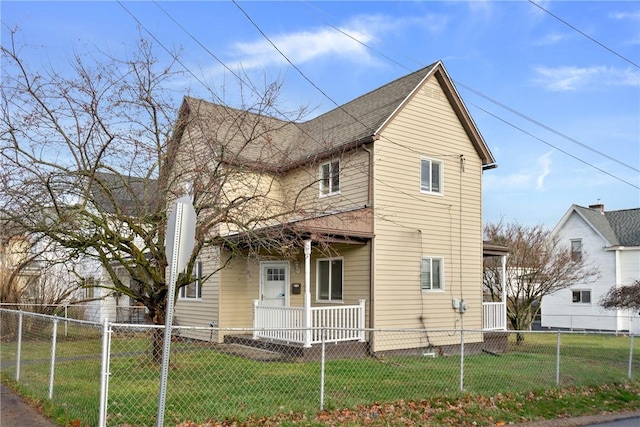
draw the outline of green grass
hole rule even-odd
[[[452,399],[464,399],[467,395],[488,396],[556,389],[556,334],[529,334],[521,345],[510,339],[508,351],[498,356],[484,353],[466,355],[464,361],[464,390],[460,391],[460,356],[425,357],[404,355],[327,361],[325,368],[324,409],[352,408],[377,402],[418,401],[446,396]],[[165,421],[169,424],[190,420],[200,423],[210,419],[255,419],[276,414],[315,414],[320,405],[320,362],[266,362],[250,360],[218,351],[214,345],[208,343],[178,342],[172,345],[171,369],[168,384]],[[148,335],[114,337],[111,347],[108,412],[110,425],[154,425],[157,408],[160,368],[149,356],[150,339]],[[54,400],[45,408],[62,423],[81,419],[83,425],[96,425],[98,416],[100,381],[100,337],[59,340],[56,353],[60,359],[55,368]],[[562,335],[560,361],[560,385],[564,387],[588,387],[627,381],[629,338],[620,336],[582,335]],[[49,375],[50,341],[23,341],[20,391],[37,400],[47,401]],[[3,368],[3,380],[10,380],[16,373],[10,362],[15,361],[15,344],[2,344],[0,351]],[[640,338],[634,342],[635,361],[640,360]]]

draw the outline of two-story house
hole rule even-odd
[[[594,330],[629,331],[640,334],[640,319],[637,313],[632,313],[627,310],[605,310],[598,304],[602,297],[614,286],[629,285],[640,278],[640,209],[605,211],[603,204],[599,203],[588,207],[572,205],[552,231],[552,235],[564,242],[573,257],[586,257],[587,264],[598,269],[600,274],[598,278],[588,283],[576,283],[570,287],[543,297],[541,325],[546,327]]]
[[[236,140],[235,146],[243,146],[224,166],[241,168],[247,186],[269,188],[260,198],[265,213],[283,209],[290,213],[275,224],[263,224],[250,232],[234,230],[233,225],[219,232],[228,234],[230,245],[212,249],[196,266],[196,277],[203,277],[225,262],[225,266],[204,283],[199,280],[181,290],[175,312],[178,325],[221,327],[220,333],[202,331],[184,332],[198,338],[222,342],[227,334],[223,328],[255,328],[254,338],[300,343],[306,347],[323,339],[330,341],[351,340],[368,341],[372,351],[425,347],[424,336],[417,335],[394,341],[359,332],[334,336],[329,329],[320,334],[293,330],[286,334],[268,328],[345,328],[483,329],[482,258],[482,173],[496,166],[495,160],[465,106],[442,62],[438,62],[398,79],[311,120],[295,123],[267,117],[269,131],[248,139],[246,128],[257,129],[255,114],[185,97],[177,123],[176,135],[181,151],[198,152],[196,161],[220,162],[221,151],[234,151],[229,143],[216,150],[216,139]],[[237,255],[252,235],[267,230],[282,240],[281,251],[275,243],[258,254],[246,250],[245,255]],[[489,255],[503,255],[492,247]],[[429,345],[437,346],[441,344],[431,339]]]

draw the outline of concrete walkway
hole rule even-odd
[[[10,389],[0,383],[0,426],[5,427],[58,427],[51,420],[42,415],[39,411],[32,407]]]

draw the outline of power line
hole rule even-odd
[[[528,121],[569,141],[606,158],[630,169],[640,173],[640,169],[623,162],[573,138],[548,126],[543,123],[528,116],[478,91],[458,81],[454,81],[455,84],[472,92],[490,102]],[[323,23],[370,50],[378,54],[393,63],[405,69],[410,70],[409,68],[391,58],[391,57],[361,41],[357,38],[327,22],[322,20]],[[548,143],[537,137],[533,137],[572,157],[598,169],[600,169]],[[520,128],[492,114],[491,115],[521,131],[527,133]],[[312,5],[305,1],[308,6],[327,15],[328,14],[314,5]],[[530,2],[544,10],[542,7],[530,0]],[[412,61],[419,64],[419,62],[411,58],[407,58]]]
[[[219,63],[237,79],[242,83],[246,85],[251,88],[254,93],[259,94],[259,92],[255,86],[253,85],[251,81],[247,82],[239,75],[228,66],[216,55],[209,49],[198,39],[189,31],[183,26],[170,14],[156,1],[154,0],[152,2],[184,32],[193,40],[204,50]]]
[[[339,104],[316,84],[297,66],[290,60],[264,32],[242,7],[238,4],[236,0],[232,0],[233,2],[255,28],[288,63],[311,85],[323,95],[327,99],[333,103],[334,105],[357,123],[363,126],[367,130],[373,134],[377,130],[371,128],[360,120],[360,119],[352,114]],[[397,142],[388,137],[384,138],[389,142],[412,152],[419,154],[425,154],[425,153]]]
[[[499,102],[464,84],[457,82],[458,85],[493,103],[522,118],[540,127],[582,147],[630,169],[640,173],[640,169],[623,162],[589,146],[550,127],[504,104]]]
[[[629,185],[637,189],[640,189],[640,187],[614,175],[586,161],[581,159],[574,155],[566,151],[561,149],[546,141],[503,119],[483,108],[477,105],[472,103],[472,105],[489,115],[508,125],[533,138],[569,156],[578,161],[603,173],[619,181]]]
[[[149,30],[144,26],[141,22],[120,0],[116,0],[119,5],[134,19],[138,26],[144,30],[157,43],[177,62],[195,79],[206,89],[209,90],[211,89],[183,63],[180,60],[174,52],[169,49]]]
[[[249,21],[271,45],[302,77],[325,97],[355,121],[371,131],[374,131],[344,109],[315,83],[283,53],[239,4],[234,0],[233,2]],[[477,94],[487,100],[531,122],[568,140],[618,163],[636,171],[639,170],[588,146],[559,132],[554,129],[515,110],[464,84],[455,82],[461,86]],[[593,168],[635,188],[640,188],[608,172],[561,149],[484,109],[474,104],[472,104],[493,117],[543,143]],[[222,61],[181,25],[165,10],[154,1],[157,6],[177,25],[194,40],[208,53],[241,81],[244,81]],[[379,54],[394,63],[408,70],[408,68],[345,32],[332,25],[326,24],[335,30]],[[136,21],[143,28],[168,52],[175,57],[155,36],[148,31],[132,13],[121,4],[119,0],[118,2]],[[417,151],[387,138],[385,139],[412,152]],[[206,88],[209,88],[189,70],[185,65],[177,61]],[[257,90],[253,85],[249,84],[253,91]]]
[[[529,0],[530,3],[537,7],[556,19],[582,35],[598,45],[622,59],[637,68],[640,68],[640,65],[639,65],[605,45],[582,31],[561,18],[551,12],[543,7],[532,0]]]
[[[232,0],[236,6],[256,29],[287,62],[311,85],[317,90],[326,98],[339,108],[355,121],[365,127],[365,129],[372,131],[357,118],[343,108],[308,77],[306,75],[302,70],[293,63],[261,29],[242,7],[240,6],[236,0]]]

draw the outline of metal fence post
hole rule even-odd
[[[111,332],[109,325],[108,319],[106,316],[103,323],[102,342],[101,380],[99,416],[99,427],[106,427],[106,418],[108,395],[108,386],[110,371],[109,365],[110,361],[110,354]]]
[[[464,391],[464,329],[460,329],[461,334],[461,338],[460,357],[460,380],[459,389],[461,392]]]
[[[68,304],[65,304],[64,307],[64,316],[65,320],[64,335],[66,339],[68,332]]]
[[[561,334],[558,330],[557,337],[556,360],[556,386],[559,385],[560,381],[560,352]]]
[[[632,378],[633,355],[634,339],[634,334],[630,332],[630,348],[629,353],[628,374],[628,379],[631,380]]]
[[[325,340],[325,333],[326,331],[323,327],[322,331],[321,352],[321,367],[320,390],[320,410],[322,411],[324,408],[324,399],[325,377],[325,359],[326,361],[325,353],[326,349]]]
[[[49,387],[49,391],[48,398],[51,400],[53,397],[54,375],[55,369],[55,361],[56,347],[57,335],[58,317],[54,315],[53,324],[52,340],[51,353],[51,363],[50,368]]]
[[[18,315],[18,330],[17,343],[16,366],[16,382],[19,382],[20,378],[21,354],[22,333],[23,317],[23,313],[21,309]]]

